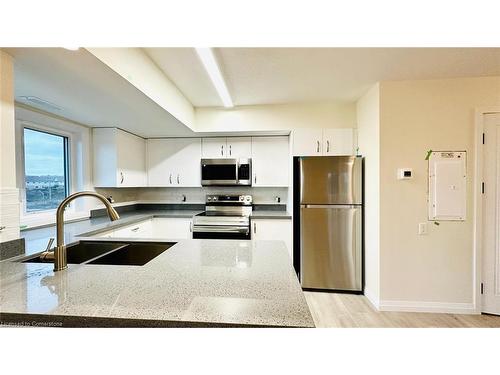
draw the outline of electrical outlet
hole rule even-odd
[[[427,235],[428,233],[428,228],[427,223],[419,223],[418,228],[418,234],[421,235]]]

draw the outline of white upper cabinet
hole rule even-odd
[[[226,157],[231,158],[250,158],[252,154],[252,143],[250,137],[228,137],[226,144]]]
[[[146,141],[142,138],[116,128],[93,128],[93,174],[94,186],[99,187],[142,187],[147,185],[147,176],[145,158],[145,148]]]
[[[202,138],[202,158],[224,158],[226,152],[227,146],[226,137],[217,137],[213,138]]]
[[[348,155],[355,155],[356,151],[355,138],[355,129],[349,128],[335,128],[331,129],[298,129],[293,131],[293,156],[315,156]]]
[[[290,165],[289,136],[274,136],[272,137],[252,137],[252,186],[271,187],[284,187],[289,186],[289,169]]]
[[[202,158],[247,158],[251,157],[251,137],[214,137],[212,138],[202,138]]]
[[[338,129],[323,129],[323,155],[355,155],[356,152],[355,147],[355,129],[349,128],[342,128]]]
[[[293,156],[322,156],[322,133],[322,129],[298,129],[293,131]]]
[[[170,139],[149,139],[147,145],[148,185],[152,187],[162,187],[166,186],[177,187],[197,187],[201,186],[201,168],[200,164],[201,154],[201,142],[200,138],[172,138]]]

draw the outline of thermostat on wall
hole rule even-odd
[[[399,168],[398,170],[398,174],[397,176],[398,180],[411,179],[413,178],[413,173],[411,168]]]

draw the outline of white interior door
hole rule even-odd
[[[500,315],[500,113],[485,115],[485,136],[483,177],[485,185],[483,199],[483,226],[482,271],[483,292],[482,299],[482,311],[488,313]]]

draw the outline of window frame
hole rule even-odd
[[[55,215],[57,208],[37,211],[27,211],[26,188],[25,154],[24,133],[26,129],[42,132],[50,135],[59,136],[64,138],[65,156],[64,160],[66,191],[66,196],[72,194],[74,183],[74,160],[72,150],[72,139],[73,134],[56,128],[41,125],[26,121],[20,121],[20,169],[21,175],[19,179],[21,183],[21,207],[22,205],[21,214],[22,217],[32,217],[50,215]],[[74,207],[70,204],[65,211],[72,212],[74,211]]]

